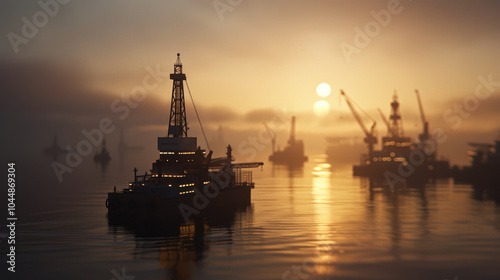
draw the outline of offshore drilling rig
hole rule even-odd
[[[302,166],[308,159],[308,157],[304,155],[304,144],[302,140],[297,140],[295,137],[295,125],[296,117],[292,115],[291,124],[290,137],[287,143],[287,146],[282,150],[279,149],[275,150],[275,134],[266,126],[270,135],[273,135],[272,142],[272,155],[269,156],[269,161],[275,164],[281,165],[298,166]]]
[[[423,131],[419,136],[419,142],[413,142],[411,138],[404,135],[403,123],[397,94],[394,94],[393,99],[390,104],[391,112],[387,119],[379,108],[379,112],[387,128],[387,135],[381,138],[381,149],[374,149],[378,141],[375,129],[376,123],[372,118],[368,116],[373,122],[372,127],[368,129],[350,98],[341,90],[341,94],[345,99],[353,115],[365,134],[364,142],[368,145],[368,153],[362,155],[360,164],[353,166],[353,175],[385,180],[388,172],[396,175],[405,180],[414,181],[425,182],[429,179],[450,177],[450,170],[448,161],[440,160],[436,160],[436,144],[433,143],[428,131],[429,126],[425,117],[419,93],[416,91],[421,116],[423,124]],[[415,165],[415,161],[410,158],[416,154],[422,155],[422,161]],[[412,170],[401,176],[401,170]],[[430,152],[429,145],[434,144],[434,149]]]

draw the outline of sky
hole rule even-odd
[[[237,146],[262,132],[264,122],[270,123],[284,115],[297,115],[297,137],[304,139],[307,151],[315,153],[324,151],[327,137],[364,137],[339,93],[342,89],[378,122],[379,136],[386,133],[377,112],[378,107],[388,114],[392,94],[398,92],[406,133],[415,139],[422,127],[414,90],[419,89],[430,128],[441,128],[449,138],[439,149],[443,155],[459,163],[466,161],[466,142],[491,142],[499,133],[500,99],[500,3],[496,1],[393,1],[254,1],[244,0],[186,1],[132,0],[42,1],[4,1],[0,2],[1,26],[0,72],[5,100],[1,105],[3,131],[9,131],[1,142],[23,149],[31,144],[35,134],[41,146],[50,144],[53,134],[58,133],[62,145],[78,143],[82,130],[98,127],[99,120],[108,116],[119,127],[125,128],[130,142],[146,145],[166,133],[171,85],[168,77],[158,82],[126,117],[112,109],[113,101],[121,105],[151,72],[171,74],[177,53],[181,53],[181,58],[191,92],[210,140],[223,137]],[[288,136],[288,124],[281,122],[273,127],[282,146]],[[191,104],[187,98],[191,133],[196,136],[201,136]],[[332,92],[328,97],[319,97],[315,88],[323,81],[330,85]],[[330,109],[325,115],[313,109],[317,101],[328,102]],[[264,158],[270,149],[267,141],[258,152]],[[119,139],[115,131],[109,138]],[[154,140],[143,144],[143,138]]]

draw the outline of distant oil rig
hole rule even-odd
[[[431,139],[428,130],[428,123],[425,117],[419,93],[417,90],[416,93],[423,125],[423,131],[419,136],[419,142],[414,143],[410,137],[404,136],[404,133],[397,94],[394,94],[391,104],[391,112],[388,120],[379,108],[379,112],[387,128],[387,136],[382,137],[382,148],[376,151],[375,146],[378,142],[378,138],[376,134],[376,121],[363,111],[367,117],[374,121],[368,130],[353,102],[342,90],[341,94],[344,98],[353,115],[365,134],[364,142],[368,147],[368,153],[361,156],[360,164],[353,166],[353,175],[372,178],[382,182],[387,179],[387,174],[399,176],[404,181],[424,183],[430,179],[441,178],[445,178],[450,176],[449,162],[445,160],[437,160],[436,146],[435,142],[432,150],[429,148]]]
[[[304,155],[304,144],[302,140],[297,140],[295,137],[295,127],[296,117],[292,115],[291,124],[290,137],[288,140],[287,145],[283,150],[275,149],[275,145],[276,139],[275,135],[265,123],[264,124],[270,135],[273,135],[272,140],[272,153],[269,157],[269,159],[273,164],[293,166],[302,166],[308,159],[308,157]]]
[[[496,139],[493,144],[487,143],[468,143],[474,150],[468,151],[470,163],[470,166],[465,166],[461,168],[455,165],[452,169],[453,178],[455,183],[461,183],[472,184],[475,189],[479,191],[484,191],[488,194],[498,198],[500,197],[500,139]]]
[[[101,151],[97,151],[95,155],[94,156],[94,161],[97,163],[106,164],[111,160],[111,156],[110,156],[108,151],[106,147],[106,141],[103,137]]]
[[[65,154],[69,153],[68,152],[67,150],[61,148],[58,143],[58,138],[57,134],[55,134],[53,140],[52,146],[45,148],[44,151],[45,154],[50,155],[55,159],[60,155]]]

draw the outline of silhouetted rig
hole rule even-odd
[[[293,166],[302,166],[308,159],[308,157],[304,155],[304,144],[302,140],[297,140],[295,137],[295,125],[296,117],[292,115],[291,124],[290,137],[287,143],[287,146],[282,150],[279,149],[275,150],[275,134],[271,131],[267,125],[265,126],[270,134],[273,135],[272,140],[272,155],[269,156],[269,160],[274,164]]]
[[[100,163],[104,164],[108,163],[111,159],[111,157],[106,147],[106,141],[103,137],[101,151],[96,153],[94,156],[94,161]]]
[[[168,132],[167,137],[158,137],[159,158],[152,165],[151,174],[137,175],[138,170],[134,168],[134,181],[130,182],[128,187],[119,192],[109,192],[106,204],[108,208],[108,214],[114,219],[121,217],[125,219],[155,220],[160,219],[175,222],[187,221],[193,215],[205,214],[247,207],[251,201],[251,191],[255,186],[252,180],[252,172],[241,169],[263,166],[263,162],[233,163],[232,148],[228,144],[226,157],[212,159],[212,150],[208,154],[198,146],[196,137],[188,137],[188,131],[183,84],[187,77],[182,71],[182,64],[178,53],[174,67],[174,73],[170,74],[170,78],[173,82]]]
[[[57,134],[55,134],[53,140],[52,146],[45,148],[44,151],[45,154],[50,155],[55,159],[60,155],[62,154],[66,154],[69,152],[66,150],[59,147]]]
[[[391,104],[391,112],[388,121],[379,109],[383,120],[387,128],[387,135],[382,138],[382,148],[376,151],[375,146],[378,142],[378,138],[376,134],[376,121],[363,111],[373,122],[369,130],[354,105],[353,101],[341,90],[341,95],[345,98],[346,102],[355,118],[364,132],[365,136],[364,141],[368,147],[368,153],[361,156],[360,165],[353,166],[353,175],[358,176],[367,177],[391,184],[396,183],[405,183],[410,182],[419,185],[423,184],[430,179],[445,178],[450,176],[449,162],[445,160],[437,160],[437,145],[431,138],[428,132],[428,123],[425,118],[422,105],[418,91],[416,91],[418,101],[423,124],[423,131],[419,136],[419,142],[413,142],[411,138],[404,136],[402,118],[399,109],[398,97],[395,93]]]
[[[480,191],[485,191],[489,194],[498,197],[500,194],[500,140],[495,140],[494,144],[484,143],[468,143],[474,149],[468,152],[471,165],[460,168],[456,166],[453,167],[452,172],[455,183],[463,183],[472,184],[474,188]]]

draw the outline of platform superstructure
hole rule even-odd
[[[173,81],[168,131],[167,136],[158,138],[157,146],[159,153],[159,157],[152,165],[150,173],[146,172],[142,175],[138,174],[138,170],[134,168],[134,180],[122,191],[109,193],[107,205],[111,214],[137,214],[137,209],[144,217],[161,216],[165,215],[171,218],[179,218],[183,213],[183,209],[193,209],[192,213],[214,209],[223,209],[227,206],[235,207],[244,206],[250,203],[251,197],[251,190],[254,186],[250,171],[242,171],[243,168],[257,167],[263,165],[263,162],[243,163],[239,164],[233,163],[232,148],[228,144],[227,151],[227,157],[212,159],[212,150],[208,153],[198,145],[197,138],[188,136],[188,127],[184,94],[184,83],[186,76],[183,72],[179,53],[174,66],[174,72],[169,77]],[[209,207],[198,207],[195,196],[209,198]]]
[[[418,100],[423,123],[423,133],[419,135],[419,141],[415,142],[409,137],[405,136],[404,132],[399,100],[397,94],[395,93],[390,104],[391,111],[387,119],[380,109],[382,119],[387,127],[387,134],[381,138],[381,148],[376,150],[375,146],[378,142],[375,128],[377,122],[370,117],[373,122],[372,126],[368,129],[354,105],[353,101],[342,91],[341,94],[345,99],[355,118],[358,122],[365,133],[364,141],[368,147],[368,153],[362,155],[360,164],[353,166],[353,174],[356,176],[369,177],[377,180],[394,182],[395,181],[406,183],[407,181],[422,184],[428,181],[428,179],[447,177],[449,176],[449,163],[444,160],[436,160],[436,154],[437,144],[433,142],[428,132],[428,124],[423,113],[423,109],[418,92],[417,93]]]

